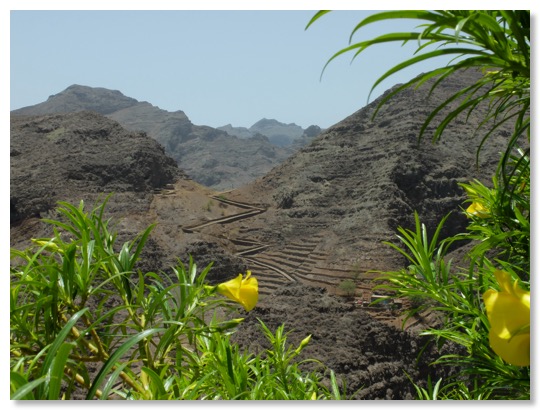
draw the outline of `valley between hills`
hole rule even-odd
[[[238,171],[219,162],[223,157],[250,168],[241,155],[251,155],[253,161],[265,162],[248,150],[242,153],[209,148],[230,137],[225,131],[191,124],[183,112],[170,113],[166,120],[158,110],[161,126],[175,130],[164,141],[152,136],[149,113],[157,108],[100,88],[97,99],[77,99],[73,92],[65,102],[51,95],[49,108],[44,104],[11,112],[10,181],[10,239],[12,248],[26,247],[30,238],[47,237],[51,232],[39,219],[54,216],[57,201],[96,203],[112,192],[106,213],[115,220],[121,242],[132,238],[151,224],[156,224],[139,264],[141,270],[166,272],[178,257],[185,262],[190,254],[201,268],[213,262],[208,281],[219,283],[249,269],[259,279],[260,301],[235,336],[236,342],[247,349],[259,349],[266,343],[256,331],[258,317],[270,326],[286,325],[292,341],[297,343],[308,334],[314,335],[305,355],[321,360],[343,377],[352,392],[364,385],[357,399],[406,399],[415,394],[405,372],[417,381],[440,376],[445,370],[428,365],[441,352],[431,343],[419,364],[415,358],[425,345],[417,333],[428,323],[437,323],[433,316],[416,317],[401,328],[400,309],[362,307],[362,300],[370,301],[378,271],[404,268],[406,260],[382,242],[395,242],[397,226],[412,227],[415,210],[431,232],[443,216],[452,213],[443,234],[450,235],[462,231],[467,224],[461,209],[465,196],[458,184],[476,178],[488,184],[509,131],[501,128],[481,150],[478,164],[475,155],[480,140],[475,131],[484,115],[482,109],[451,123],[439,143],[416,139],[425,117],[445,98],[476,79],[479,73],[466,71],[447,79],[429,96],[429,86],[402,92],[387,103],[373,119],[378,99],[318,135],[312,135],[282,158],[277,153],[284,149],[261,136],[257,150],[275,161],[263,173],[259,170],[237,185],[223,178]],[[207,165],[197,182],[183,164],[196,148],[205,155]],[[339,284],[352,279],[356,286],[354,298],[344,293]],[[135,109],[130,126],[121,125],[127,109]],[[108,104],[85,105],[80,102],[101,100]],[[210,183],[213,171],[219,176],[219,183]],[[455,250],[456,263],[460,263],[460,249]],[[136,128],[135,118],[146,127]],[[403,299],[401,309],[410,303]]]

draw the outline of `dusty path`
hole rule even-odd
[[[260,214],[265,210],[255,209],[249,211],[236,214],[215,219],[199,224],[191,226],[182,227],[183,231],[187,233],[192,233],[201,229],[202,228],[216,224],[225,224],[230,223],[251,217]]]

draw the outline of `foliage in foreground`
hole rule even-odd
[[[343,54],[352,52],[357,59],[367,48],[383,43],[417,41],[418,47],[415,56],[390,69],[377,80],[372,88],[396,72],[423,61],[442,56],[454,56],[448,65],[421,74],[386,95],[378,108],[400,91],[432,80],[432,91],[442,80],[461,69],[479,69],[484,74],[478,81],[450,96],[428,116],[419,134],[420,140],[438,115],[449,109],[433,132],[432,141],[440,140],[448,124],[459,116],[466,116],[480,104],[488,105],[488,113],[479,127],[489,126],[476,153],[503,123],[513,124],[513,129],[490,188],[479,181],[462,184],[470,204],[464,212],[471,220],[466,232],[440,241],[439,235],[447,217],[442,220],[431,237],[415,213],[415,229],[398,228],[400,245],[388,244],[405,257],[409,264],[407,268],[391,272],[382,272],[380,288],[415,301],[409,316],[431,309],[439,312],[442,319],[441,327],[426,330],[422,334],[434,336],[442,343],[449,341],[464,347],[466,354],[439,357],[436,363],[462,367],[461,373],[452,380],[427,381],[426,387],[415,386],[420,399],[528,399],[530,395],[530,162],[529,155],[530,133],[530,11],[524,10],[452,10],[432,11],[401,10],[376,13],[364,19],[353,29],[350,39],[365,26],[380,22],[390,22],[397,19],[412,19],[422,21],[416,32],[387,33],[372,39],[354,43],[334,54],[327,63]],[[449,246],[461,240],[474,244],[468,254],[470,265],[468,269],[453,267],[447,256]],[[308,27],[328,12],[320,10],[309,23]]]
[[[180,263],[169,274],[138,271],[135,266],[151,230],[151,226],[133,240],[125,243],[117,250],[115,233],[110,230],[110,221],[103,218],[105,202],[86,213],[82,201],[78,207],[60,202],[59,212],[64,218],[45,221],[55,227],[54,236],[49,239],[34,240],[35,246],[24,251],[12,250],[14,261],[11,271],[10,308],[10,399],[70,399],[80,397],[105,399],[112,398],[156,400],[190,399],[195,400],[232,399],[330,399],[339,397],[336,380],[332,376],[331,391],[321,385],[321,373],[301,371],[298,356],[309,341],[309,336],[297,346],[290,346],[282,325],[273,332],[261,322],[261,330],[273,347],[258,355],[243,352],[229,339],[243,319],[235,318],[237,306],[218,296],[219,292],[250,310],[256,302],[258,291],[256,279],[241,276],[216,286],[204,285],[210,266],[199,272],[191,259],[187,267]]]

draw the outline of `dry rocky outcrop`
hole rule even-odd
[[[58,200],[71,201],[94,196],[101,193],[131,194],[139,199],[134,202],[149,202],[153,190],[174,182],[178,178],[184,176],[172,159],[165,155],[162,147],[156,142],[141,133],[129,132],[115,122],[93,112],[87,111],[67,114],[55,114],[38,117],[15,116],[11,117],[10,152],[11,183],[10,198],[10,218],[12,225],[28,218],[41,216],[55,207]]]

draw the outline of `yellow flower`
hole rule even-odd
[[[474,202],[467,208],[466,212],[469,216],[471,215],[476,216],[480,218],[487,218],[491,217],[489,209],[485,207],[485,206],[478,202]]]
[[[494,352],[508,363],[519,366],[530,366],[530,292],[520,288],[516,279],[512,284],[511,276],[507,272],[496,270],[495,275],[502,291],[490,289],[484,293],[483,297],[490,325],[489,338],[490,345]]]
[[[223,295],[239,303],[244,307],[247,312],[253,309],[257,303],[258,299],[258,283],[256,278],[251,276],[251,271],[248,270],[244,279],[242,274],[240,274],[236,278],[224,283],[217,285],[216,290]]]

